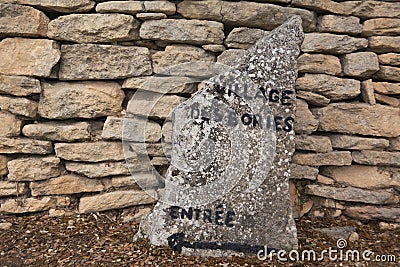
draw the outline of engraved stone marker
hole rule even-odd
[[[297,248],[297,236],[295,224],[291,212],[288,181],[290,173],[289,164],[295,149],[294,137],[295,92],[294,87],[297,74],[296,62],[304,36],[300,17],[294,16],[284,24],[271,32],[246,51],[244,57],[240,59],[238,65],[205,81],[203,89],[178,106],[172,113],[172,141],[171,164],[164,182],[165,186],[152,213],[143,219],[138,236],[148,237],[151,243],[157,245],[168,245],[173,249],[186,254],[206,256],[222,256],[248,254],[256,254],[266,246],[270,249],[281,249],[288,250]]]

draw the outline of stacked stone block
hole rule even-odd
[[[170,140],[171,124],[160,124],[174,107],[198,90],[198,86],[179,77],[149,79],[153,75],[180,63],[200,61],[204,64],[215,62],[231,65],[258,39],[293,15],[301,16],[306,34],[298,64],[296,127],[296,152],[293,158],[291,189],[294,215],[337,216],[343,214],[360,219],[372,219],[399,222],[400,198],[400,3],[393,1],[307,1],[293,0],[233,1],[208,0],[200,1],[180,1],[0,0],[0,213],[24,213],[44,211],[73,210],[84,213],[155,203],[133,181],[126,165],[121,142],[122,135],[139,142],[137,132],[122,133],[122,120],[127,110],[127,103],[137,89],[145,89],[156,95],[163,84],[184,84],[162,97],[151,113],[144,133],[152,163],[160,170],[165,170],[169,163],[165,156],[160,142]],[[145,123],[142,117],[149,100],[138,98],[129,111],[137,123]],[[152,175],[148,166],[137,166],[144,180]]]

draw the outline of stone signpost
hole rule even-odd
[[[168,245],[174,250],[192,255],[211,256],[223,256],[249,254],[256,254],[266,246],[271,250],[283,249],[288,250],[297,248],[297,237],[296,228],[291,212],[288,181],[290,174],[289,164],[295,149],[294,137],[295,91],[294,87],[297,74],[296,62],[304,36],[300,17],[295,16],[258,41],[254,46],[247,50],[236,66],[205,81],[203,89],[178,106],[172,113],[172,139],[171,166],[168,170],[158,202],[153,212],[143,219],[138,237],[147,237],[154,245]]]

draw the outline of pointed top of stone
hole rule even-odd
[[[280,26],[276,28],[257,41],[255,45],[254,45],[246,51],[247,54],[251,54],[260,49],[265,52],[270,52],[271,48],[278,47],[282,49],[288,50],[296,46],[300,54],[300,47],[304,39],[304,34],[303,30],[301,17],[297,15],[293,16]],[[244,58],[241,62],[245,63],[246,59]]]
[[[270,32],[262,38],[256,42],[256,43],[253,47],[249,49],[249,51],[260,48],[263,49],[265,48],[265,42],[272,43],[276,43],[276,45],[282,45],[283,43],[292,42],[296,43],[299,47],[302,43],[304,38],[304,34],[302,26],[302,22],[301,17],[296,15],[297,16],[293,16],[283,24]]]

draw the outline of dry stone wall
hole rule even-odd
[[[84,213],[155,203],[132,180],[125,162],[121,142],[122,122],[128,102],[136,90],[143,87],[155,93],[163,83],[184,83],[179,77],[153,79],[148,84],[149,77],[179,63],[200,61],[232,64],[258,39],[293,15],[301,16],[306,34],[298,64],[296,126],[296,152],[292,161],[291,186],[293,213],[298,217],[307,213],[314,216],[338,216],[342,214],[365,220],[374,219],[400,223],[400,178],[400,3],[396,1],[265,0],[261,1],[103,1],[81,0],[0,0],[0,213],[23,213],[44,211],[59,215],[71,209]],[[198,89],[197,84],[186,83],[163,97],[150,115],[152,120],[146,127],[147,148],[153,163],[161,172],[169,166],[160,143],[161,137],[168,141],[170,125],[166,124],[162,130],[161,120],[175,107]],[[141,115],[148,100],[137,100],[131,112]],[[153,177],[147,166],[139,166],[144,180]],[[130,140],[137,140],[133,130],[128,136]],[[141,118],[132,118],[139,123],[145,123]]]

